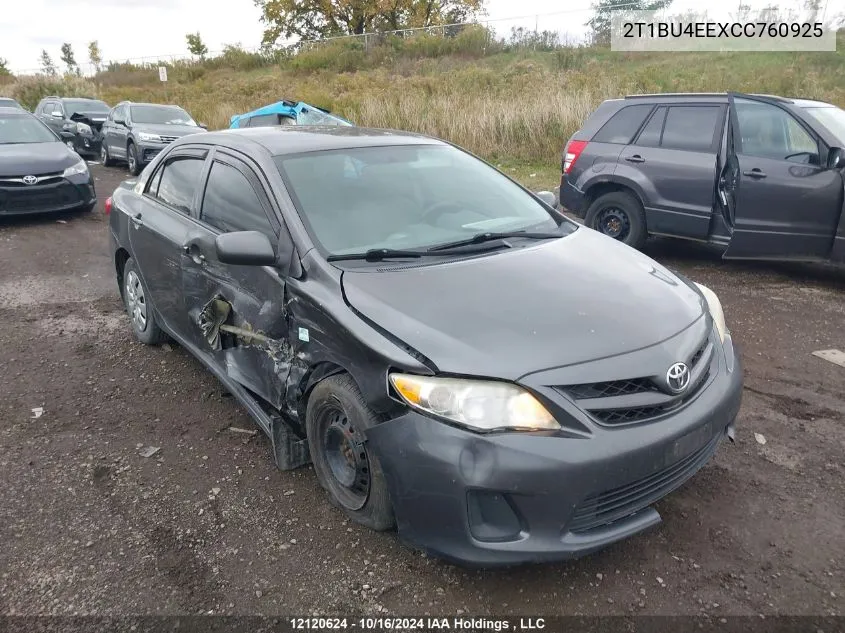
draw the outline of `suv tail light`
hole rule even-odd
[[[564,157],[562,171],[564,175],[568,175],[580,155],[586,147],[588,143],[587,141],[575,140],[570,140],[567,144],[564,150]]]
[[[104,205],[105,215],[110,215],[112,208],[112,198],[108,197],[105,201]]]

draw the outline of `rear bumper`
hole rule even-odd
[[[386,475],[401,538],[437,556],[464,564],[486,566],[567,559],[589,554],[660,523],[660,516],[650,505],[682,485],[706,463],[732,428],[741,403],[742,373],[738,358],[729,372],[723,357],[721,371],[696,400],[669,419],[610,430],[597,428],[589,437],[524,433],[476,434],[412,412],[372,428],[367,435]],[[608,507],[624,508],[626,515],[605,524],[601,518]]]
[[[559,197],[561,205],[568,211],[583,219],[586,213],[586,194],[567,181],[567,179],[564,175],[561,180]]]

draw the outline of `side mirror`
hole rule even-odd
[[[116,124],[119,125],[125,125],[126,123],[125,119],[116,118],[112,121]]]
[[[277,260],[276,254],[270,241],[266,235],[257,231],[240,231],[218,235],[215,241],[217,259],[222,263],[237,265],[258,266],[268,266],[275,265]]]
[[[547,191],[540,191],[535,194],[538,198],[548,205],[554,209],[557,208],[557,196],[553,192]]]
[[[62,112],[58,111],[54,111],[51,113],[51,117],[56,118],[60,118],[58,119],[64,118],[64,116]]]
[[[838,147],[834,147],[829,150],[827,165],[829,169],[840,169],[845,168],[845,149]]]
[[[205,130],[209,129],[208,128],[207,124],[201,122],[197,124],[198,126],[199,127]]]

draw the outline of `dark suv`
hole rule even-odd
[[[101,100],[85,98],[66,98],[54,96],[42,98],[34,113],[41,121],[49,127],[72,149],[82,155],[95,156],[100,152],[101,130],[104,122],[109,112],[110,106]]]
[[[843,211],[843,169],[845,165],[845,111],[823,102],[767,96],[725,93],[640,95],[604,101],[567,143],[562,162],[561,205],[585,220],[586,225],[639,249],[649,235],[665,235],[709,242],[724,247],[724,258],[792,259],[845,261],[845,215]]]
[[[101,152],[101,161],[106,166],[111,166],[118,160],[126,161],[131,174],[137,176],[152,159],[172,142],[184,136],[205,131],[204,126],[198,125],[186,111],[179,106],[142,103],[120,102],[109,114],[103,128],[103,140]]]

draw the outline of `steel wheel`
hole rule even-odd
[[[622,209],[615,207],[608,207],[601,210],[596,217],[595,228],[602,233],[608,236],[618,240],[624,241],[630,232],[631,226],[631,222],[627,213]]]
[[[134,146],[130,144],[127,153],[127,159],[128,165],[130,172],[134,174],[136,170],[136,156]]]
[[[104,142],[101,146],[101,150],[100,155],[101,162],[104,166],[108,161],[108,153],[105,144]]]
[[[320,439],[333,482],[333,491],[343,506],[350,510],[360,510],[365,504],[370,492],[370,465],[364,445],[365,440],[361,430],[352,426],[346,414],[339,405],[325,406],[319,414],[318,424],[321,429]]]
[[[145,331],[147,324],[147,307],[145,299],[144,292],[140,279],[134,270],[127,273],[125,288],[127,304],[127,309],[132,319],[133,323],[139,331]]]

